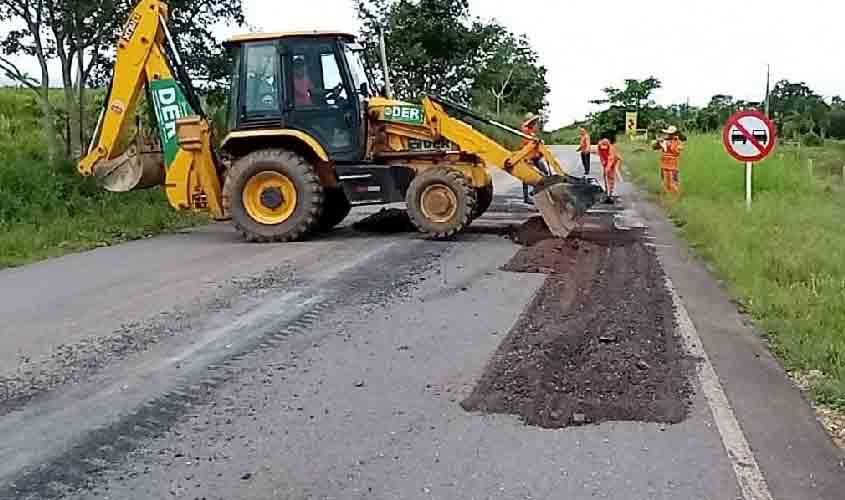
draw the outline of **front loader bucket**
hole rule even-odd
[[[165,170],[162,151],[155,144],[132,144],[123,154],[116,158],[98,163],[93,173],[105,190],[113,192],[125,192],[149,188],[164,184]]]
[[[582,216],[588,209],[604,198],[605,192],[599,185],[589,179],[581,179],[569,176],[552,176],[546,178],[537,186],[533,199],[544,220],[552,233],[559,238],[566,238],[576,226],[578,218]]]

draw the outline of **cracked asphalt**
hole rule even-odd
[[[348,226],[374,210],[357,209],[341,230],[313,241],[282,245],[246,245],[226,226],[211,227],[71,256],[0,273],[0,478],[0,499],[269,499],[541,499],[545,498],[686,499],[782,498],[791,500],[840,498],[845,488],[841,454],[813,419],[809,407],[760,347],[761,343],[700,265],[688,256],[661,214],[633,191],[625,192],[627,212],[649,227],[664,264],[689,312],[766,481],[765,491],[744,488],[712,403],[697,389],[688,418],[676,425],[617,422],[552,431],[524,425],[518,418],[467,413],[459,406],[543,282],[544,276],[501,271],[519,247],[501,235],[503,227],[534,214],[520,204],[521,186],[506,177],[496,177],[498,195],[491,211],[456,242],[430,242],[414,234],[361,235]],[[575,154],[569,148],[557,150],[568,165],[575,165]]]

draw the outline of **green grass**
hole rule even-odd
[[[840,177],[815,174],[812,178],[800,158],[786,148],[776,152],[770,159],[754,167],[754,206],[747,212],[744,202],[744,166],[729,157],[716,136],[691,136],[681,160],[682,197],[677,200],[662,195],[657,154],[641,144],[625,144],[623,154],[632,176],[660,200],[685,237],[702,257],[714,264],[746,311],[751,314],[766,333],[773,349],[783,360],[787,369],[796,371],[819,370],[825,375],[813,389],[817,401],[832,407],[845,408],[845,234],[842,230],[842,215],[845,210]],[[824,155],[841,159],[836,150],[826,150]]]
[[[0,89],[0,268],[17,266],[68,253],[145,237],[197,224],[205,218],[177,212],[170,207],[162,190],[157,189],[128,193],[108,193],[100,189],[92,179],[77,175],[73,164],[62,162],[51,164],[46,157],[46,148],[39,121],[39,110],[33,96],[24,90]]]
[[[575,126],[570,126],[546,133],[544,139],[547,144],[560,145],[575,145],[580,144],[580,136],[579,127]]]

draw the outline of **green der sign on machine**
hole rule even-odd
[[[178,139],[176,135],[176,123],[178,119],[194,114],[183,90],[175,79],[155,80],[150,83],[150,88],[153,99],[153,103],[157,120],[166,167],[169,169],[175,159],[179,149]]]
[[[401,106],[389,106],[384,109],[384,120],[405,124],[421,126],[425,124],[425,116],[423,108],[419,106],[407,105]]]

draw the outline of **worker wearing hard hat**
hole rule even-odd
[[[529,144],[532,140],[538,136],[539,132],[540,117],[533,113],[527,113],[520,129],[525,136],[523,139],[523,146]],[[543,175],[548,176],[552,175],[551,169],[541,154],[531,159],[535,166],[540,170]],[[526,204],[530,204],[533,202],[529,197],[529,186],[523,182],[523,199]]]
[[[588,130],[582,127],[579,132],[580,134],[580,143],[577,150],[581,155],[581,159],[584,170],[584,175],[586,176],[590,175],[591,152],[591,139]]]
[[[607,193],[607,197],[606,201],[610,203],[614,202],[614,196],[617,176],[621,167],[622,160],[623,160],[616,147],[608,138],[604,138],[599,141],[597,147],[598,153],[604,172],[605,185]]]
[[[683,149],[683,145],[681,139],[681,135],[676,126],[671,126],[661,131],[665,135],[653,145],[653,149],[661,151],[661,171],[664,189],[665,193],[680,194],[679,160]]]

